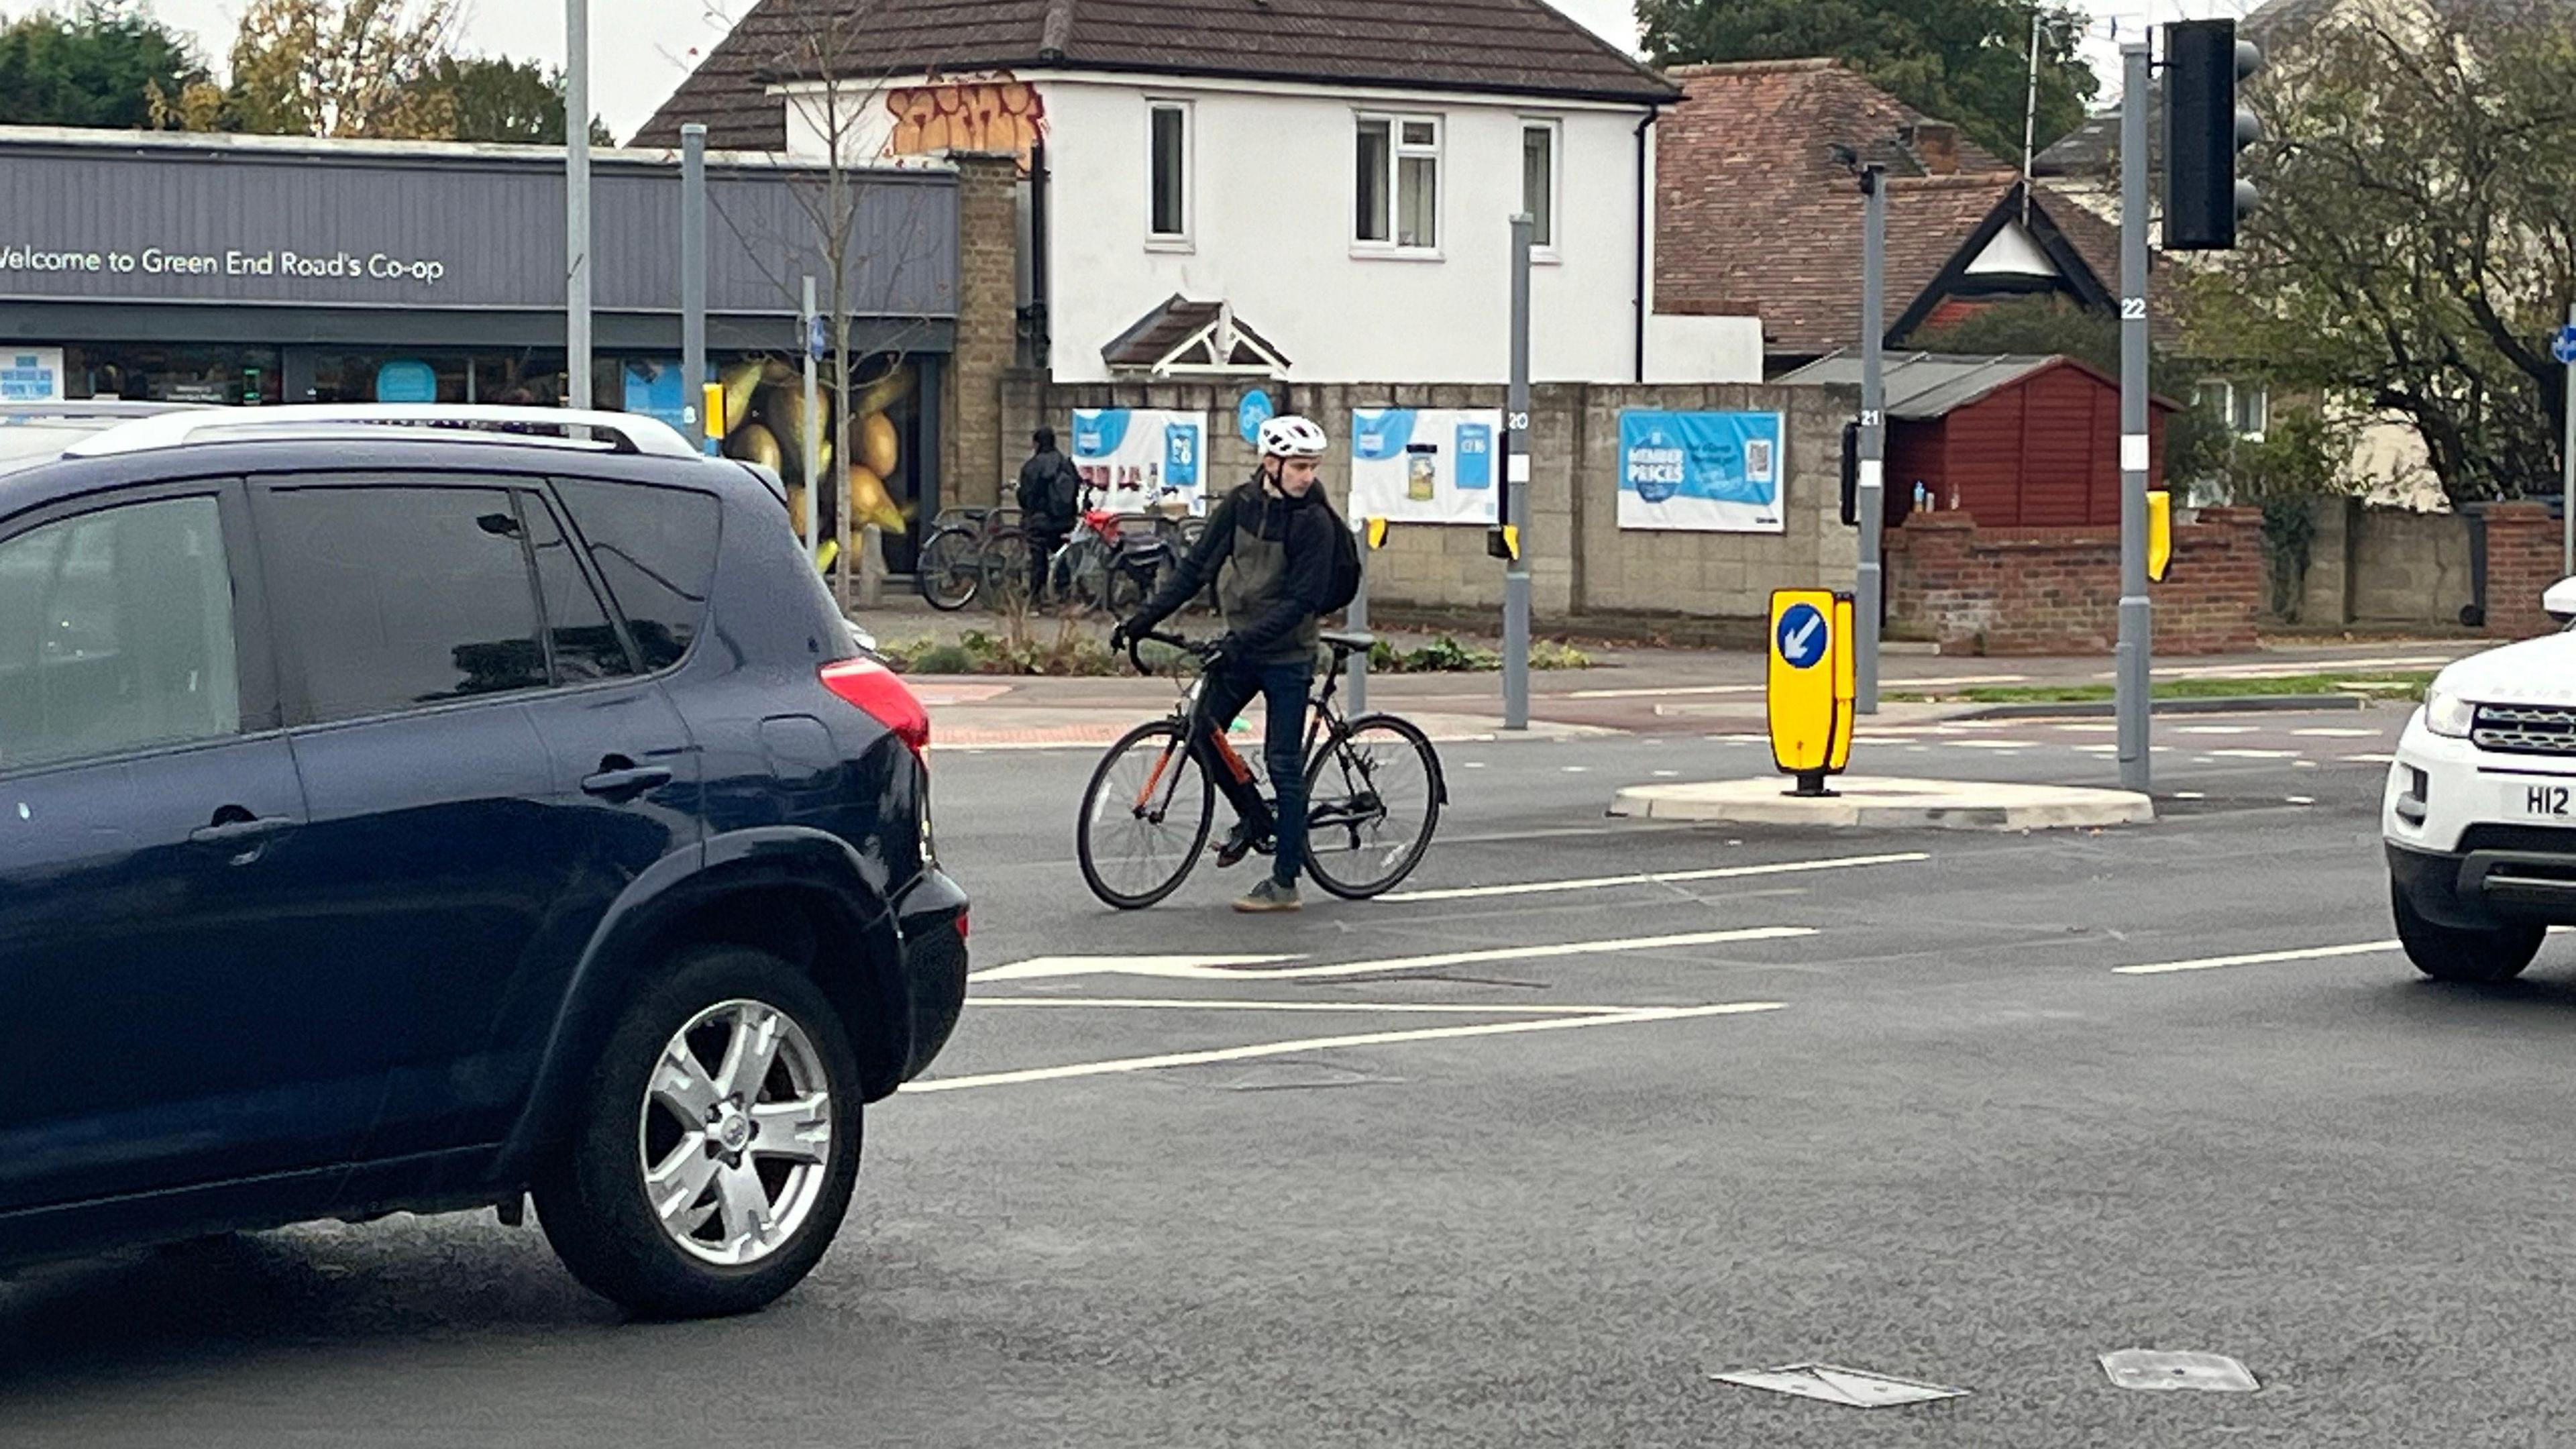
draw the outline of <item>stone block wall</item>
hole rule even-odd
[[[1857,398],[1847,390],[1698,385],[1636,386],[1549,384],[1533,388],[1531,478],[1523,537],[1538,617],[1559,622],[1606,615],[1650,619],[1760,619],[1774,587],[1849,587],[1857,556],[1856,535],[1839,523],[1840,429]],[[1626,408],[1779,410],[1784,414],[1786,533],[1774,535],[1624,531],[1617,527],[1619,412]],[[1234,426],[1242,384],[1167,383],[1051,384],[1031,373],[1016,373],[1002,386],[1003,433],[1017,442],[1042,420],[1064,429],[1074,408],[1124,406],[1204,413],[1209,419],[1208,460],[1212,486],[1223,488],[1249,475],[1256,459]],[[1500,610],[1504,565],[1489,556],[1484,528],[1398,524],[1368,564],[1372,602],[1431,610]],[[1264,384],[1281,411],[1314,415],[1341,441],[1354,407],[1501,408],[1506,394],[1498,385]],[[1347,507],[1349,473],[1347,452],[1337,449],[1324,466],[1324,482],[1337,507]]]
[[[1890,622],[1930,635],[1948,652],[1996,654],[2108,654],[2117,643],[2121,543],[2116,530],[2070,528],[1983,530],[1965,514],[1918,514],[1889,536]],[[2157,654],[2206,654],[2251,649],[2268,587],[2259,509],[2202,509],[2197,522],[2175,528],[2173,563],[2164,582],[2152,586]]]

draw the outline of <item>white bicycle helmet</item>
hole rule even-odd
[[[1272,418],[1261,425],[1258,437],[1260,453],[1265,457],[1292,458],[1321,458],[1328,449],[1328,437],[1317,424],[1302,416],[1286,415]]]

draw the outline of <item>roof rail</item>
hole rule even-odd
[[[109,420],[143,418],[212,405],[103,399],[79,400],[18,400],[0,401],[0,419],[12,422]]]
[[[695,459],[703,456],[674,429],[657,419],[634,414],[535,407],[420,404],[325,404],[246,408],[196,408],[144,417],[119,425],[67,449],[66,457],[99,457],[186,446],[202,441],[234,440],[266,430],[304,430],[341,425],[390,426],[429,434],[449,430],[473,430],[481,441],[511,442],[514,437],[555,444],[584,429],[620,452]]]

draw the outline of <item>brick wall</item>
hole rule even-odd
[[[2487,606],[2485,629],[2491,637],[2526,638],[2556,632],[2558,625],[2542,610],[2542,593],[2561,579],[2563,540],[2545,505],[2529,502],[2497,503],[2487,511]]]
[[[1002,426],[1001,381],[1015,363],[1017,350],[1018,160],[1011,154],[950,153],[958,172],[959,282],[955,348],[943,400],[943,505],[952,506],[990,505],[1000,501],[1004,474],[1015,476],[1021,453],[1012,444],[1025,441],[1026,428],[1013,440]]]
[[[1993,654],[2110,653],[2117,641],[2120,549],[2117,530],[2075,529],[1982,530],[1965,514],[1918,514],[1889,536],[1890,623],[1928,634],[1949,650]],[[2174,529],[2174,557],[2166,581],[2152,586],[2155,650],[2161,654],[2199,654],[2251,649],[2267,589],[2260,509],[2202,509],[2197,522]]]

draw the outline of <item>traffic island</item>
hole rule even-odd
[[[2144,794],[2116,790],[2004,783],[1840,776],[1825,797],[1795,797],[1788,779],[1773,775],[1744,780],[1635,786],[1619,791],[1608,810],[1612,817],[1707,823],[1875,828],[1928,828],[2013,830],[2103,827],[2153,822],[2153,801]]]

